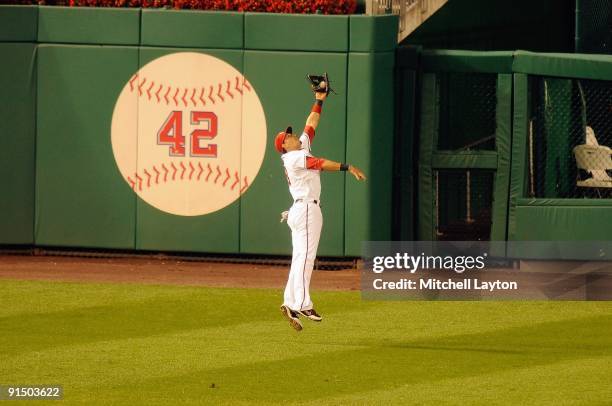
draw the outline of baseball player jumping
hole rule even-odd
[[[284,302],[281,308],[281,312],[295,330],[299,331],[303,328],[298,316],[301,315],[313,321],[321,322],[322,318],[315,310],[309,292],[309,287],[323,222],[320,204],[320,194],[321,190],[320,177],[321,171],[348,171],[359,181],[366,179],[364,173],[354,166],[316,157],[311,154],[311,147],[319,121],[323,103],[331,89],[326,75],[317,83],[312,83],[316,99],[306,123],[303,133],[299,137],[292,132],[292,127],[288,127],[285,131],[278,133],[275,139],[275,148],[280,153],[294,204],[285,215],[292,234],[292,243],[293,249],[291,266],[284,294]]]

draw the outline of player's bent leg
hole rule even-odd
[[[294,311],[291,310],[288,306],[284,305],[283,304],[280,308],[282,315],[288,320],[291,327],[295,329],[297,331],[301,331],[303,327],[299,319],[298,313]]]

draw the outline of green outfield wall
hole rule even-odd
[[[397,17],[329,16],[192,11],[14,6],[0,6],[0,54],[7,63],[1,64],[2,102],[0,133],[4,142],[0,163],[6,176],[0,180],[4,195],[0,202],[0,244],[34,244],[40,246],[215,253],[291,254],[290,228],[279,222],[280,213],[292,204],[281,162],[271,140],[289,124],[301,131],[313,101],[304,75],[328,71],[337,94],[328,97],[313,146],[313,154],[338,161],[346,161],[364,169],[369,181],[363,185],[341,173],[322,173],[322,208],[325,222],[318,254],[328,256],[360,256],[361,240],[391,239],[393,161],[382,159],[393,151],[394,90],[393,85]],[[174,55],[185,55],[188,61],[205,65],[178,66],[195,72],[198,84],[186,84],[183,74],[162,71],[163,81],[152,68],[159,60],[171,61]],[[237,73],[222,80],[209,75],[206,60]],[[162,153],[164,162],[148,163],[148,147]],[[172,182],[174,188],[164,193],[152,189]],[[222,138],[229,127],[233,132],[232,144]],[[177,209],[167,207],[170,198],[177,200]]]
[[[2,194],[0,201],[0,244],[32,244],[34,240],[34,189],[35,167],[36,109],[36,92],[37,76],[36,53],[38,7],[1,7],[0,18],[3,22],[0,26],[0,59],[1,63],[0,90],[0,135],[3,147],[0,151],[0,168],[3,175],[0,179],[0,187]]]

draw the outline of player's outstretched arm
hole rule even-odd
[[[359,181],[363,180],[367,180],[365,174],[358,168],[352,165],[337,162],[325,159],[321,159],[320,170],[327,171],[347,171],[353,175]]]
[[[319,123],[321,112],[323,101],[326,99],[327,95],[326,93],[315,93],[315,103],[312,108],[311,112],[307,118],[306,123],[306,127],[310,127],[315,131]]]

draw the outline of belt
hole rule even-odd
[[[315,199],[297,199],[293,202],[295,203],[299,203],[303,202],[308,203],[313,203],[319,205],[320,203],[321,202]]]

